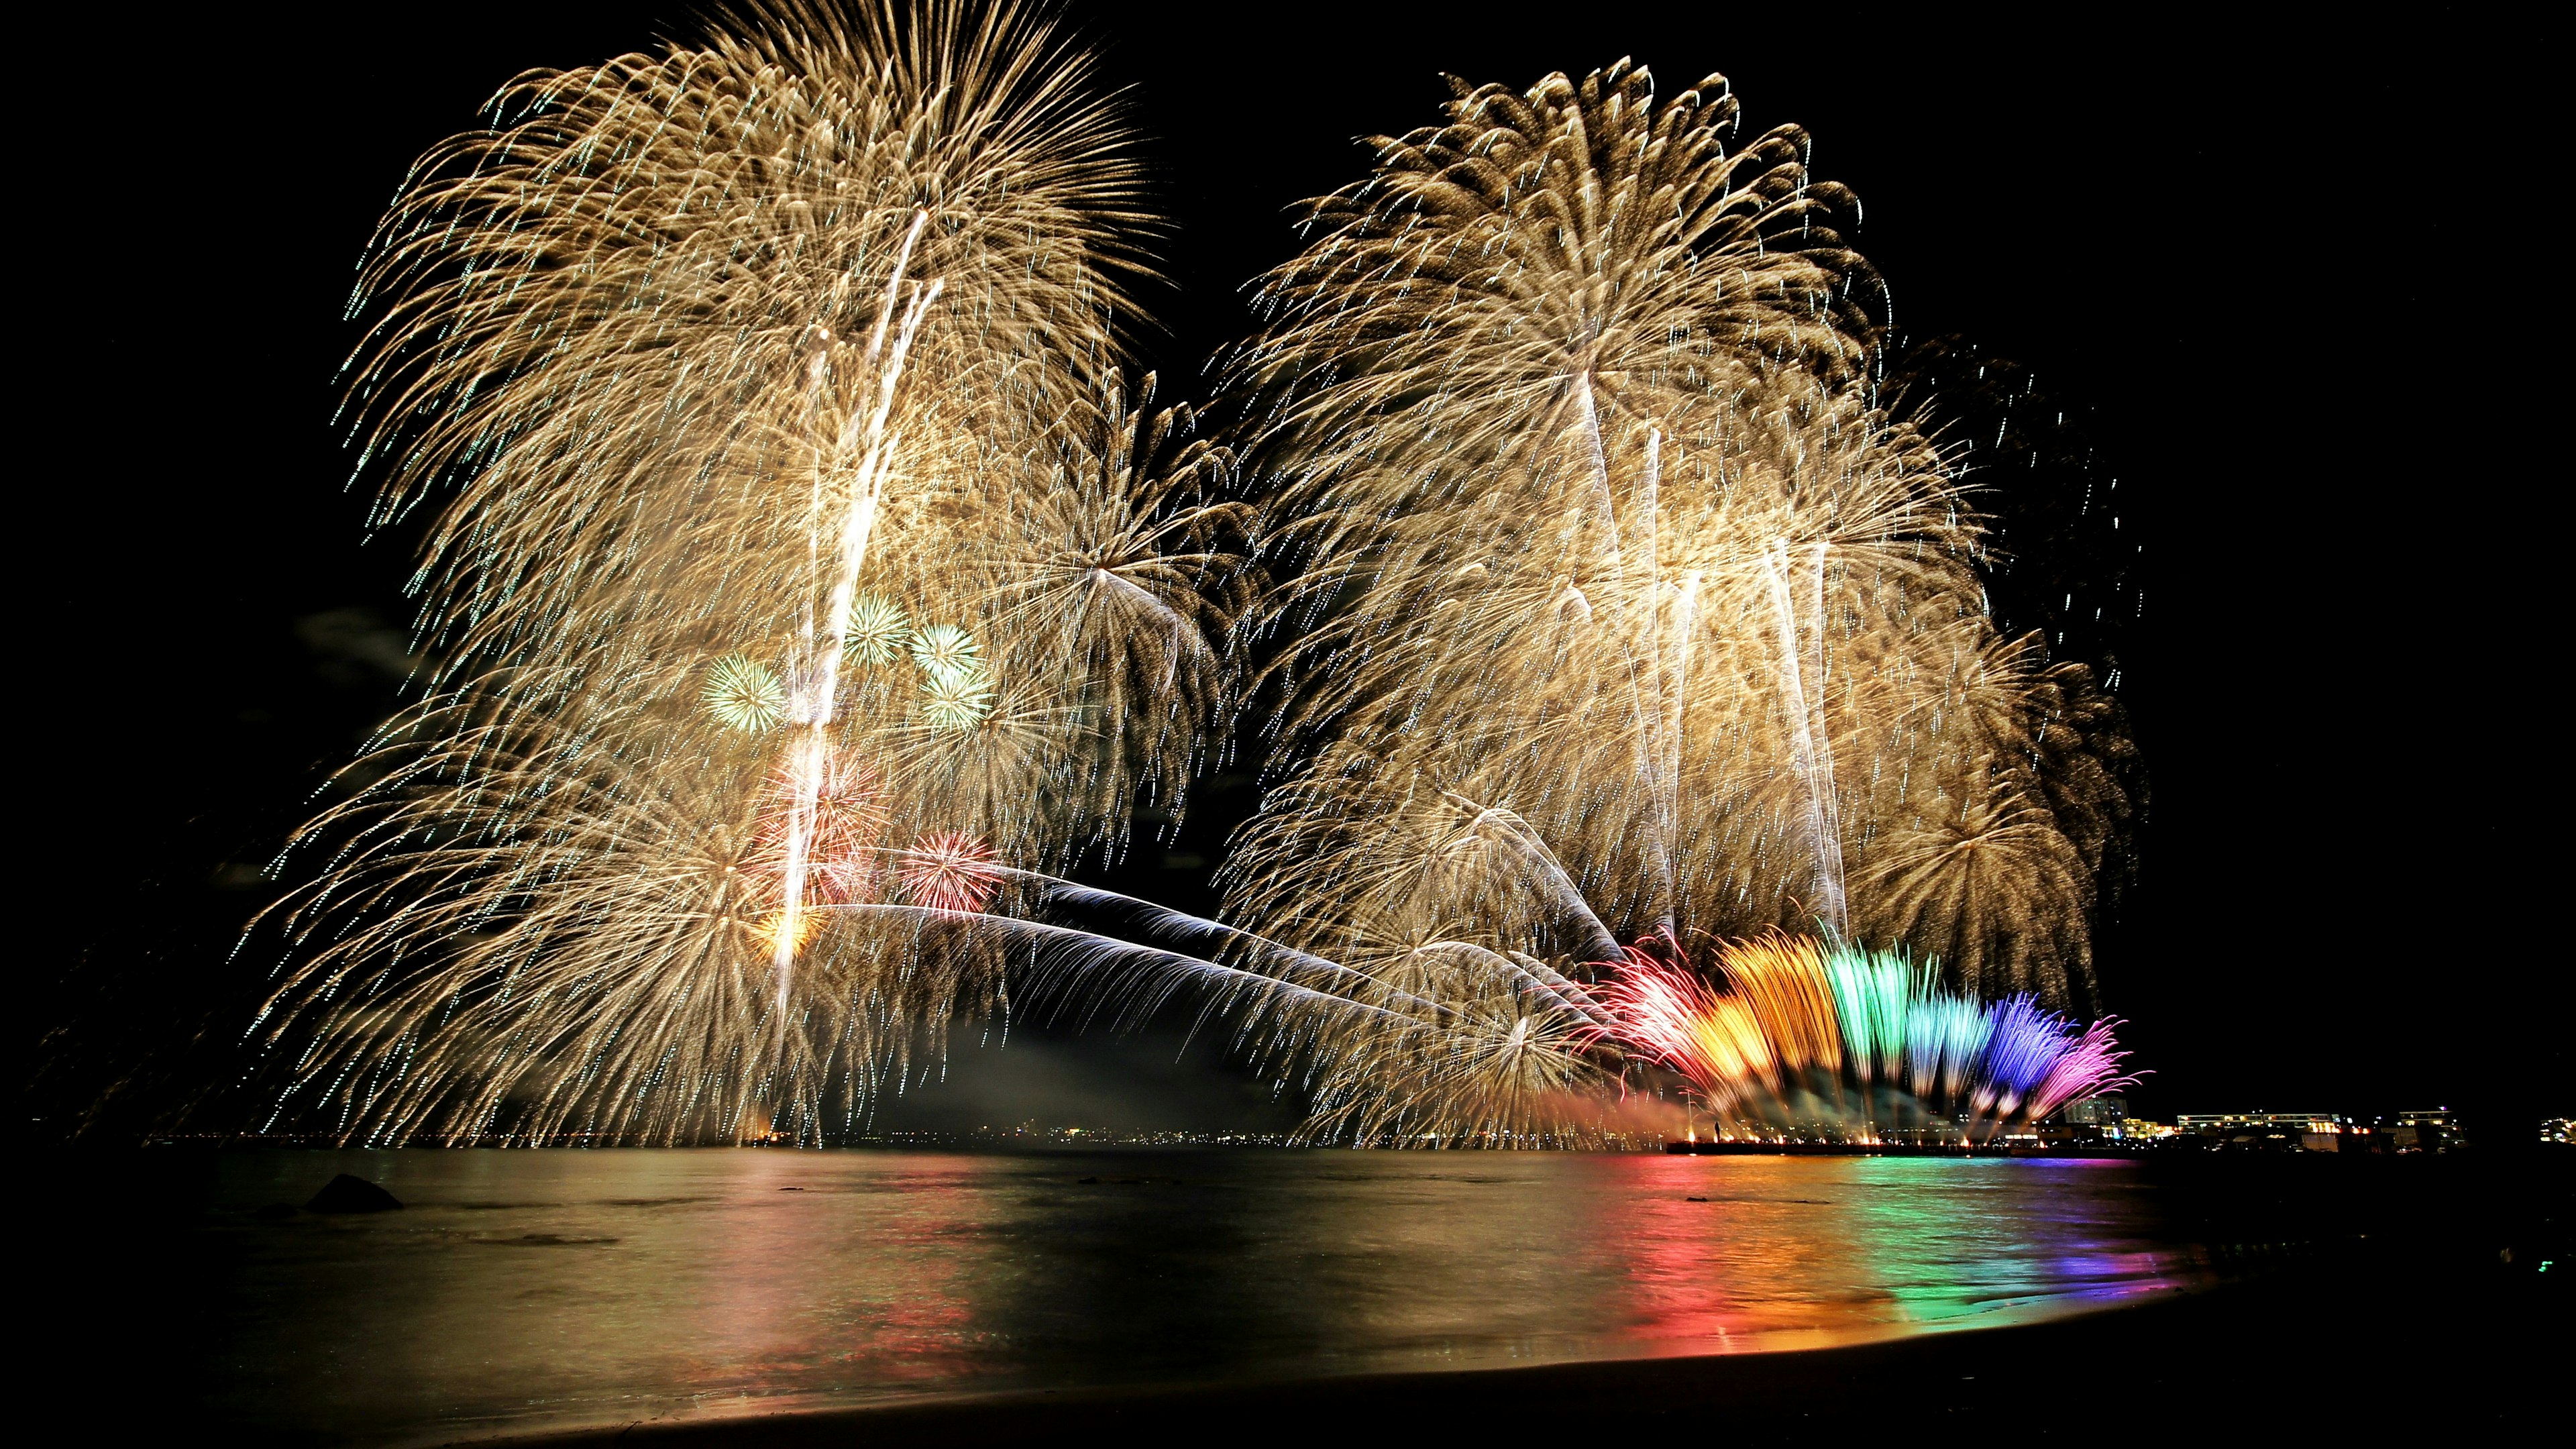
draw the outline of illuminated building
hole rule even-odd
[[[2069,1103],[2059,1114],[2067,1124],[2104,1128],[2107,1135],[2121,1135],[2120,1130],[2127,1118],[2127,1103],[2125,1098],[2116,1094],[2101,1094]]]
[[[2259,1112],[2214,1114],[2183,1114],[2178,1117],[2179,1131],[2207,1136],[2223,1147],[2262,1150],[2328,1151],[2367,1150],[2376,1143],[2365,1142],[2366,1129],[2342,1114],[2315,1112],[2270,1113]]]
[[[2181,1114],[2177,1120],[2178,1130],[2206,1132],[2251,1128],[2286,1129],[2307,1133],[2330,1134],[2353,1130],[2352,1119],[2341,1114],[2315,1112],[2271,1113],[2257,1111],[2248,1113],[2214,1114]]]
[[[2382,1120],[2382,1126],[2389,1138],[2392,1150],[2399,1152],[2443,1152],[2464,1147],[2467,1141],[2455,1113],[2446,1106],[2432,1109],[2402,1111]]]

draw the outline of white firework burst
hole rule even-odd
[[[772,669],[744,654],[735,652],[717,660],[708,670],[701,698],[710,714],[726,727],[747,732],[761,732],[776,726],[785,715],[786,697],[781,681]]]
[[[876,595],[862,595],[853,600],[847,613],[844,634],[845,656],[854,662],[871,666],[892,663],[903,656],[913,636],[909,619],[898,606]]]
[[[970,666],[947,671],[930,671],[925,679],[921,705],[922,717],[934,730],[963,732],[974,728],[990,714],[994,705],[994,682],[979,669]]]
[[[953,675],[982,675],[981,645],[965,629],[954,625],[932,623],[912,633],[910,648],[915,662],[934,681]]]

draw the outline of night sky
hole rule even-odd
[[[1143,354],[1171,399],[1201,396],[1200,361],[1248,327],[1238,286],[1294,250],[1284,208],[1362,173],[1360,137],[1434,122],[1443,71],[1516,85],[1633,55],[1671,92],[1720,70],[1744,100],[1750,130],[1795,120],[1813,133],[1815,173],[1854,187],[1867,209],[1854,238],[1890,282],[1898,337],[2009,382],[1958,400],[1953,421],[2017,560],[1994,586],[2007,625],[2066,632],[2061,656],[2115,663],[2153,791],[2136,882],[2100,947],[2104,998],[2153,1077],[2132,1099],[2147,1112],[2464,1105],[2514,1122],[2569,1110],[2549,823],[2559,814],[2551,645],[2528,637],[2537,595],[2526,541],[2555,527],[2523,456],[2547,430],[2535,380],[2561,350],[2542,224],[2561,165],[2521,167],[2523,63],[2551,40],[2438,17],[2409,32],[2247,28],[2221,19],[2075,32],[2046,19],[1863,21],[1838,8],[1572,5],[1531,12],[1383,4],[1076,7],[1131,101],[1175,224]],[[19,684],[33,999],[21,1012],[36,1132],[134,1133],[197,1100],[204,1127],[236,1124],[231,1048],[270,960],[225,956],[308,792],[395,703],[405,660],[407,537],[367,540],[330,421],[353,263],[409,161],[521,68],[583,64],[690,29],[686,9],[474,4],[353,8],[328,31],[237,10],[66,31],[44,47],[54,101],[21,141],[21,292],[31,310],[16,350],[37,391],[18,411],[21,587],[30,624]],[[1033,1034],[1007,1054],[961,1050],[950,1085],[888,1118],[936,1126],[1017,1115],[1131,1126],[1278,1125],[1259,1088],[1168,1034],[1134,1045]],[[1252,795],[1220,780],[1171,852],[1140,851],[1125,888],[1204,910],[1207,868]],[[2092,620],[2118,574],[2144,593],[2144,614]]]

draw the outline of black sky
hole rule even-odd
[[[2526,458],[2549,431],[2538,382],[2560,351],[2549,206],[2563,167],[2525,169],[2533,65],[2557,36],[2429,10],[2401,29],[2247,23],[2235,10],[2075,27],[2053,13],[1871,19],[1822,7],[1568,6],[1530,10],[1385,4],[1076,7],[1132,103],[1176,225],[1148,354],[1170,397],[1195,395],[1199,361],[1245,329],[1239,284],[1292,251],[1285,207],[1357,176],[1367,157],[1351,138],[1432,122],[1446,72],[1516,84],[1633,55],[1670,90],[1723,70],[1758,128],[1794,119],[1815,136],[1814,169],[1860,193],[1858,243],[1887,277],[1905,337],[1951,337],[2024,368],[2049,400],[2050,487],[2118,484],[2120,532],[2048,541],[2041,504],[1994,477],[2008,544],[2071,591],[2131,567],[2146,609],[2071,651],[2114,649],[2154,790],[2139,886],[2103,946],[2104,992],[2155,1078],[2138,1098],[2160,1112],[2266,1105],[2370,1110],[2448,1099],[2523,1117],[2570,1110],[2545,826],[2561,808],[2529,545],[2557,524]],[[409,161],[520,68],[582,64],[691,29],[682,7],[383,6],[321,22],[241,11],[61,22],[23,146],[20,358],[38,374],[20,417],[21,577],[30,641],[20,672],[25,838],[36,861],[26,1058],[49,1132],[107,1083],[124,1083],[101,1130],[133,1129],[226,1074],[229,1040],[267,962],[224,960],[233,930],[265,896],[255,876],[313,786],[392,705],[402,664],[401,544],[365,542],[330,422],[352,263]],[[977,1113],[1081,1087],[1131,1103],[1134,1125],[1214,1125],[1244,1100],[1212,1060],[1170,1069],[1111,1043],[1056,1043],[977,1088]],[[1204,860],[1249,797],[1219,789],[1149,888],[1181,905],[1204,905]],[[2045,604],[2028,583],[1998,589],[2008,609]]]

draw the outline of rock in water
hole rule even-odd
[[[385,1189],[367,1180],[348,1174],[339,1174],[328,1183],[305,1205],[308,1211],[319,1213],[363,1213],[402,1209],[403,1204]]]

